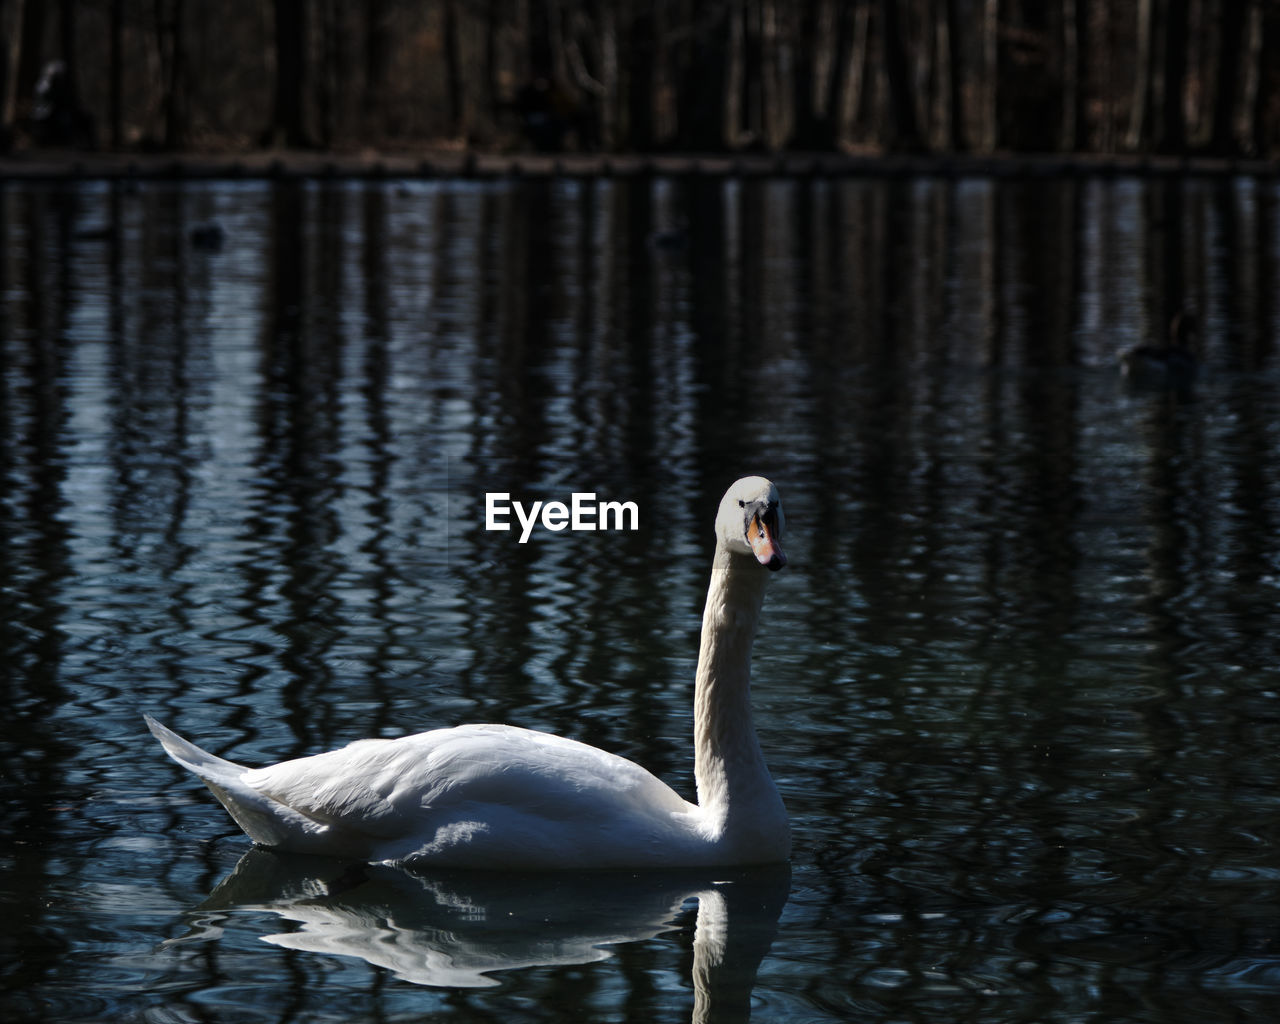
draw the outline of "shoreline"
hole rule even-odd
[[[458,150],[433,150],[416,153],[346,153],[268,150],[236,154],[98,152],[30,150],[0,157],[0,181],[168,180],[405,179],[455,178],[468,179],[642,177],[694,176],[763,178],[914,177],[984,177],[1019,178],[1125,176],[1164,177],[1275,177],[1280,175],[1280,160],[1128,154],[901,154],[867,155],[791,152],[772,154],[655,154],[535,153],[497,154]]]

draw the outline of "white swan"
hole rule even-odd
[[[695,687],[695,770],[698,804],[689,803],[636,763],[577,741],[516,727],[485,724],[437,730],[395,739],[364,739],[341,749],[251,770],[203,751],[147,716],[147,724],[172,758],[201,778],[249,836],[262,846],[377,862],[488,868],[636,868],[774,863],[789,857],[790,837],[786,812],[764,760],[752,723],[749,695],[750,654],[768,574],[786,564],[780,542],[784,519],[778,492],[769,480],[752,476],[735,482],[722,499],[716,521],[717,542],[704,613]]]

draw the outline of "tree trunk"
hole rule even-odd
[[[1060,7],[1037,0],[1010,0],[1003,8],[1004,38],[998,48],[997,80],[1003,93],[999,103],[999,133],[1003,147],[1024,151],[1046,152],[1057,147],[1061,138],[1062,92],[1057,63],[1060,57],[1059,41],[1063,35]]]
[[[1187,62],[1189,0],[1166,0],[1164,31],[1161,126],[1158,147],[1165,152],[1180,152],[1185,148],[1186,132],[1184,99]]]
[[[764,145],[764,62],[760,5],[763,0],[742,0],[739,8],[741,52],[740,111],[739,121],[735,127],[738,135],[752,146]]]
[[[484,12],[484,39],[482,59],[482,80],[480,86],[480,101],[487,116],[492,117],[497,110],[499,102],[498,75],[498,0],[486,0]]]
[[[632,150],[647,151],[654,146],[654,100],[653,77],[656,41],[653,7],[648,3],[642,2],[633,6],[631,19],[628,27],[629,43],[626,49],[627,142]]]
[[[880,34],[882,61],[888,85],[889,118],[886,142],[892,148],[908,150],[920,149],[921,137],[916,115],[911,66],[908,61],[899,19],[899,0],[880,0]]]
[[[870,64],[870,18],[872,4],[871,0],[866,0],[858,6],[854,18],[853,33],[850,45],[850,68],[847,91],[841,95],[841,103],[847,106],[849,122],[856,124],[862,107]]]
[[[698,14],[698,7],[693,7],[695,28],[688,45],[687,55],[678,74],[678,97],[676,103],[679,118],[677,135],[681,149],[718,151],[723,148],[728,136],[726,121],[728,110],[727,98],[728,70],[724,41],[731,31],[729,8],[725,5],[717,5],[707,12],[704,21]]]
[[[1234,155],[1239,148],[1236,138],[1234,119],[1239,78],[1240,57],[1243,47],[1243,32],[1245,25],[1245,4],[1240,0],[1219,0],[1217,12],[1219,23],[1217,69],[1214,93],[1210,147],[1213,152],[1222,155]]]
[[[1085,111],[1086,70],[1085,55],[1087,48],[1088,0],[1063,0],[1062,13],[1062,86],[1061,127],[1059,138],[1059,148],[1068,152],[1078,152],[1085,149]]]
[[[344,21],[345,5],[339,0],[320,0],[318,10],[321,44],[319,86],[316,92],[318,111],[318,123],[321,147],[330,148],[344,135],[345,112],[349,109],[345,102],[346,84],[352,80],[348,62],[348,49]]]
[[[307,62],[306,57],[308,0],[274,0],[276,79],[274,114],[267,136],[268,144],[276,146],[304,147],[310,144],[306,129],[304,101],[307,83]]]
[[[18,47],[18,53],[14,63],[16,85],[13,94],[16,116],[21,117],[28,112],[42,68],[43,58],[42,47],[47,6],[44,0],[19,0],[22,10],[20,29],[15,34],[15,41]]]
[[[854,60],[855,21],[866,13],[866,2],[855,7],[850,3],[837,3],[831,68],[825,82],[825,94],[822,104],[822,115],[814,141],[814,148],[837,149],[842,142],[848,107],[847,101],[853,87],[854,70],[860,66]]]
[[[941,84],[945,91],[943,144],[948,150],[963,151],[968,148],[963,99],[964,83],[958,0],[942,0],[938,18],[939,32],[939,55],[945,62],[945,76]]]
[[[984,0],[982,33],[983,51],[983,149],[993,151],[1001,144],[1000,129],[999,55],[1000,51],[999,27],[1001,14],[1001,0]]]
[[[366,137],[371,134],[378,136],[391,132],[393,127],[388,118],[386,109],[387,97],[386,80],[391,48],[390,34],[387,23],[387,12],[388,0],[364,0],[364,84],[361,100],[361,107]]]
[[[911,92],[914,102],[915,122],[922,141],[927,149],[933,145],[934,125],[937,119],[936,105],[941,89],[937,87],[938,39],[930,4],[923,12],[917,11],[916,15],[923,13],[928,23],[913,34],[909,23],[912,19],[912,11],[907,11],[906,24],[900,19],[899,26],[904,52],[909,55],[908,64],[911,74]]]
[[[790,144],[792,148],[811,149],[818,147],[820,135],[816,100],[817,93],[816,64],[819,42],[818,38],[819,0],[803,0],[793,14],[793,35],[795,39],[792,65],[793,87],[793,120]]]
[[[631,118],[634,112],[631,74],[633,63],[638,60],[630,45],[630,24],[631,4],[620,2],[596,3],[595,11],[596,21],[594,34],[595,65],[594,82],[584,65],[577,75],[580,87],[589,100],[585,111],[590,128],[587,138],[580,141],[611,150],[631,145]],[[582,40],[575,40],[575,48],[582,53]]]
[[[80,73],[76,42],[76,0],[61,0],[59,21],[61,57],[66,67],[66,102],[71,109],[76,111],[80,109],[80,96],[79,79]]]
[[[123,116],[124,36],[124,0],[110,0],[109,19],[109,75],[108,130],[111,148],[120,149],[124,143]]]
[[[1263,153],[1265,146],[1264,116],[1266,108],[1262,81],[1266,71],[1260,56],[1264,51],[1265,20],[1262,5],[1258,0],[1250,0],[1247,25],[1247,48],[1245,52],[1244,84],[1242,106],[1247,118],[1247,127],[1244,136],[1249,154],[1255,156]]]
[[[1131,113],[1127,139],[1127,148],[1136,150],[1143,146],[1148,136],[1149,108],[1154,89],[1153,84],[1154,64],[1153,57],[1154,17],[1154,0],[1140,0],[1138,9],[1137,40],[1137,53],[1135,63],[1135,80]]]
[[[11,136],[9,131],[10,117],[10,101],[12,78],[10,71],[14,51],[11,39],[0,39],[0,154],[5,152],[11,147]],[[4,22],[5,14],[3,0],[0,0],[0,24]],[[16,14],[21,15],[21,7],[19,4]]]
[[[448,131],[452,138],[461,138],[465,135],[463,86],[456,0],[444,0],[442,29],[446,84]]]
[[[791,104],[788,100],[790,91],[783,64],[782,53],[784,48],[782,28],[776,0],[761,0],[761,24],[763,55],[762,106],[761,116],[763,141],[770,150],[774,149],[785,139],[784,132],[788,130]]]
[[[16,70],[19,58],[19,48],[21,36],[21,22],[24,11],[24,0],[16,0],[13,18],[12,34],[9,39],[0,40],[0,47],[4,48],[0,55],[0,150],[6,150],[10,143],[10,132],[15,114]],[[0,3],[0,16],[3,16],[3,5]]]
[[[187,141],[187,108],[185,87],[186,73],[186,57],[183,39],[184,31],[185,0],[171,0],[170,22],[168,27],[169,41],[169,61],[164,104],[164,140],[166,148],[174,150],[181,149]]]
[[[555,58],[553,40],[553,0],[529,0],[529,18],[528,41],[530,78],[535,79],[553,80],[555,76]]]

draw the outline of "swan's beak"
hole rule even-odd
[[[751,518],[748,528],[747,539],[759,563],[775,571],[786,565],[786,557],[777,538],[764,521],[758,514]]]

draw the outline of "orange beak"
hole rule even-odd
[[[761,564],[775,571],[786,565],[786,557],[779,542],[758,514],[757,515],[752,518],[748,527],[747,538],[755,556]]]

